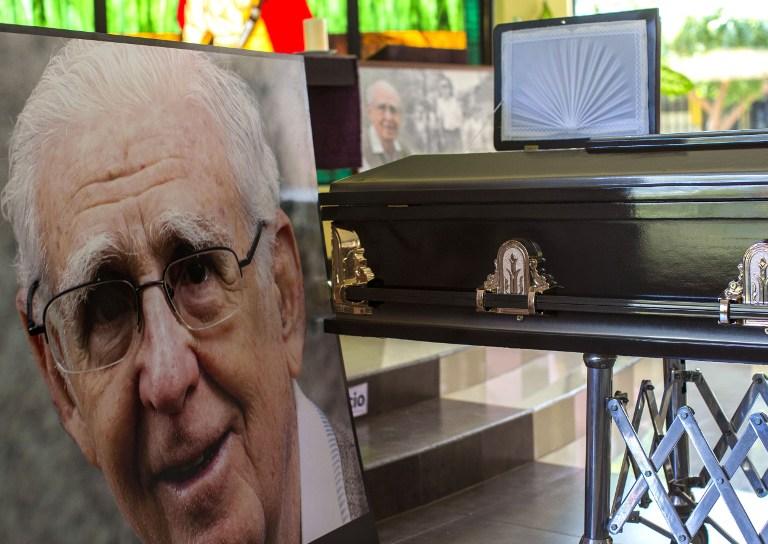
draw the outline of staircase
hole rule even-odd
[[[363,462],[365,480],[375,518],[383,519],[434,501],[559,450],[585,434],[586,371],[580,354],[436,344],[393,339],[342,337],[341,341],[350,390],[365,396],[367,413],[354,419]],[[638,358],[619,358],[615,368],[616,389],[627,379]]]

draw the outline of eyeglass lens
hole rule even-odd
[[[98,369],[112,365],[124,358],[135,343],[141,321],[140,308],[140,289],[126,280],[110,280],[92,284],[61,294],[53,300],[46,311],[45,322],[49,343],[57,363],[66,371],[79,372]],[[217,249],[197,253],[172,262],[166,269],[163,279],[166,297],[177,317],[189,330],[202,330],[221,323],[236,313],[241,299],[242,277],[237,258],[231,250]]]

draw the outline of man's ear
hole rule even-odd
[[[273,247],[273,276],[279,292],[279,301],[283,340],[287,347],[289,371],[292,377],[297,377],[301,369],[305,331],[305,315],[303,278],[298,246],[289,218],[282,210],[278,210],[275,220],[275,237]]]
[[[67,383],[57,368],[43,335],[31,336],[27,334],[26,293],[25,289],[19,289],[16,298],[16,307],[32,353],[39,370],[47,386],[62,425],[67,432],[77,444],[90,463],[96,464],[95,450],[80,410],[69,391]]]

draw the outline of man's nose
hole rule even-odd
[[[192,347],[193,339],[191,334],[176,318],[166,301],[162,289],[151,288],[143,292],[143,324],[141,342],[137,356],[139,367],[139,394],[143,405],[147,408],[168,414],[175,414],[182,411],[186,400],[196,387],[200,377],[200,373],[196,354]]]

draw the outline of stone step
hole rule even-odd
[[[450,494],[533,459],[531,411],[455,400],[437,398],[424,401],[396,410],[355,421],[364,467],[365,479],[374,515],[379,519],[419,506]]]
[[[425,342],[385,338],[362,337],[346,336],[339,336],[348,381],[368,379],[378,374],[390,372],[442,358],[466,349],[464,345]]]
[[[375,415],[471,387],[492,378],[515,369],[540,356],[540,352],[529,350],[518,350],[410,341],[406,340],[340,336],[350,394],[350,401],[360,409],[356,415]]]
[[[372,508],[378,520],[438,499],[547,454],[575,440],[585,432],[584,403],[586,372],[580,355],[550,352],[529,352],[513,370],[492,377],[481,383],[408,406],[355,420]],[[619,357],[615,369],[615,382],[620,385],[640,359]]]
[[[513,370],[487,380],[483,383],[448,394],[445,398],[532,411],[534,434],[534,458],[539,458],[566,445],[585,433],[586,368],[581,354],[564,352],[552,352],[521,350],[528,352],[526,362]],[[642,359],[631,357],[618,357],[614,369],[614,381],[617,386],[632,380],[632,370]]]
[[[437,398],[440,394],[440,377],[441,359],[466,350],[467,346],[420,342],[392,339],[340,336],[341,343],[353,411],[356,417],[370,417],[401,408],[426,400]]]

